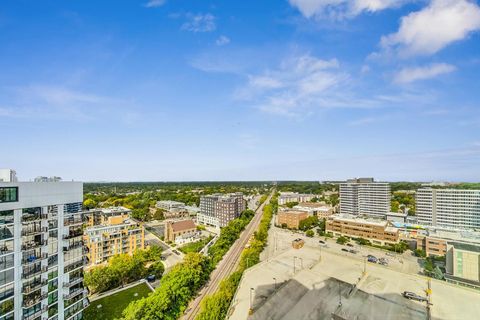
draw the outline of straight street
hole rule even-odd
[[[182,319],[189,320],[194,320],[201,308],[201,301],[208,295],[215,293],[217,290],[221,281],[226,278],[235,271],[239,263],[240,255],[259,224],[263,215],[263,209],[265,204],[269,203],[274,191],[272,192],[264,203],[257,208],[255,215],[240,236],[225,255],[211,275],[210,280],[200,292],[196,299],[190,303]]]

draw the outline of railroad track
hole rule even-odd
[[[216,292],[222,280],[226,278],[235,271],[239,263],[241,254],[246,245],[256,229],[258,228],[263,215],[263,208],[270,200],[273,195],[274,190],[262,205],[257,208],[255,215],[240,236],[225,255],[223,259],[219,262],[217,266],[210,276],[210,280],[204,287],[199,294],[188,306],[186,313],[180,318],[184,320],[194,320],[201,308],[201,301],[208,295],[210,295]]]

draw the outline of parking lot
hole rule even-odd
[[[413,256],[411,251],[408,251],[403,254],[399,254],[367,246],[361,246],[352,241],[347,245],[343,245],[337,244],[335,239],[316,236],[312,238],[305,237],[302,233],[296,233],[273,226],[269,232],[269,244],[262,256],[265,260],[270,256],[274,256],[280,252],[287,250],[291,248],[291,241],[297,238],[303,239],[309,246],[318,247],[322,250],[341,254],[347,256],[351,256],[362,261],[370,255],[374,256],[378,259],[384,259],[387,263],[388,267],[395,270],[407,273],[420,274],[422,269],[417,257]],[[357,253],[347,252],[353,250]],[[325,242],[323,244],[318,241],[320,241]]]
[[[407,299],[402,296],[403,291],[409,291],[424,297],[428,286],[427,278],[417,275],[396,271],[391,268],[363,261],[339,252],[332,252],[308,245],[300,249],[290,249],[247,270],[242,280],[230,314],[230,319],[343,319],[427,319],[427,303]],[[476,319],[480,311],[480,304],[473,301],[480,301],[480,293],[469,289],[452,285],[442,281],[431,280],[432,294],[431,319]],[[252,315],[248,316],[250,304],[254,311]],[[366,266],[366,274],[363,273]]]

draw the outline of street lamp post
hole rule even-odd
[[[274,288],[276,291],[277,285],[276,279],[277,280],[274,276],[273,281],[274,279]]]
[[[252,298],[252,294],[254,290],[254,288],[250,288],[250,304],[249,313],[251,314],[253,313],[253,309],[252,307],[253,303]]]
[[[294,275],[296,270],[294,269],[296,269],[295,266],[295,262],[297,257],[296,256],[292,257],[294,258],[293,261],[293,273]]]

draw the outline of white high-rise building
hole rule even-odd
[[[388,214],[390,211],[390,201],[391,197],[389,184],[385,182],[375,182],[373,178],[360,178],[356,179],[350,179],[345,182],[340,184],[340,214],[356,214],[379,215]]]
[[[452,189],[441,189],[423,188],[416,191],[416,215],[419,224],[458,229],[480,229],[480,190]]]
[[[16,171],[15,171],[11,169],[0,169],[0,182],[17,182]]]
[[[84,261],[82,219],[83,183],[77,182],[37,183],[33,182],[0,182],[0,320],[77,320],[82,319],[83,310],[88,303],[87,292],[83,284],[83,271]]]

